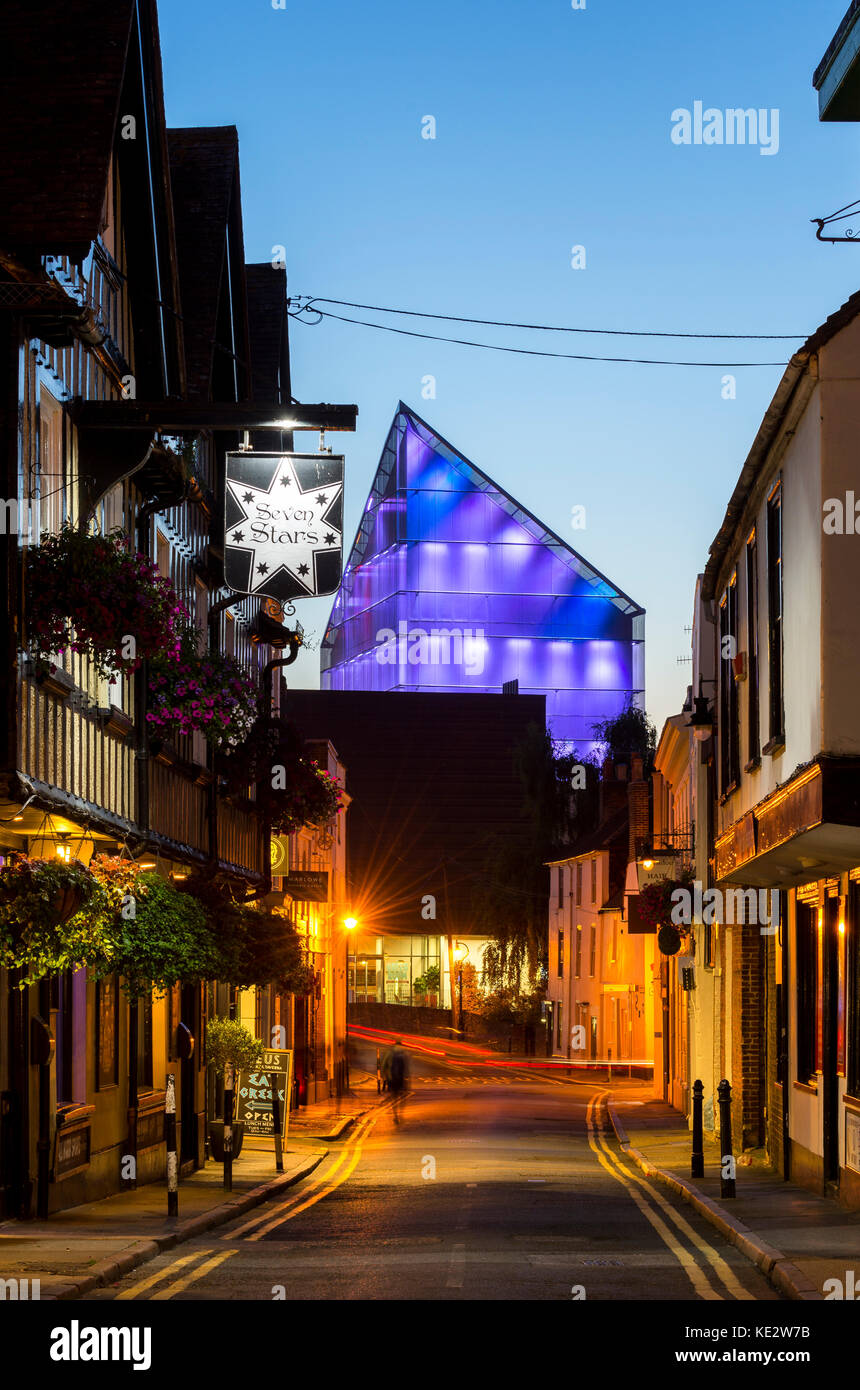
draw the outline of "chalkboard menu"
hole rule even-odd
[[[291,1050],[265,1049],[260,1067],[257,1071],[239,1073],[236,1091],[236,1108],[235,1121],[244,1123],[246,1136],[275,1137],[273,1109],[273,1089],[277,1087],[280,1116],[281,1137],[286,1141],[290,1091],[292,1075],[293,1054]]]

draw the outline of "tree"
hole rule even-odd
[[[648,717],[646,712],[633,704],[632,697],[628,697],[626,704],[618,715],[592,724],[592,731],[601,749],[603,758],[609,757],[616,761],[622,761],[631,754],[640,754],[643,758],[643,775],[647,781],[652,772],[657,742],[656,727]]]

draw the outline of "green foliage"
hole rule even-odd
[[[189,983],[218,978],[219,953],[218,941],[202,906],[154,872],[142,872],[127,861],[95,861],[93,869],[98,881],[90,916],[99,935],[100,957],[92,963],[95,979],[115,972],[122,976],[125,991],[132,1000],[141,999],[154,989],[159,992],[181,982]]]
[[[247,1028],[237,1020],[217,1018],[208,1019],[206,1024],[205,1041],[207,1063],[219,1074],[223,1074],[226,1064],[231,1064],[235,1072],[256,1070],[263,1057],[263,1043],[255,1038]]]
[[[428,990],[438,990],[440,986],[440,966],[429,966],[425,972],[424,977],[425,983]]]
[[[526,994],[513,987],[502,986],[491,990],[482,996],[477,1011],[487,1022],[532,1025],[540,1020],[540,995]]]
[[[10,969],[24,969],[21,987],[36,982],[47,974],[87,964],[98,955],[98,933],[81,909],[87,908],[94,896],[97,884],[82,864],[50,860],[31,860],[19,855],[16,861],[0,869],[0,965]],[[75,908],[79,915],[69,916]]]
[[[180,891],[199,903],[205,912],[216,942],[217,961],[211,977],[242,988],[274,984],[280,992],[302,995],[312,991],[314,980],[313,970],[303,962],[302,940],[286,915],[235,899],[232,883],[223,875],[195,874],[184,882]]]
[[[628,698],[624,708],[617,716],[592,724],[592,731],[595,738],[600,745],[603,757],[610,757],[615,761],[621,761],[634,752],[643,756],[643,770],[646,780],[650,775],[653,767],[657,741],[656,728],[645,712],[632,703],[632,698]]]

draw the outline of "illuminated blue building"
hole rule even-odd
[[[401,402],[389,433],[322,643],[322,689],[350,691],[497,692],[515,680],[521,693],[546,695],[547,721],[554,737],[585,752],[593,741],[592,724],[620,712],[631,695],[640,704],[644,686],[644,610],[458,452]]]

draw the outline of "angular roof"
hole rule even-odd
[[[404,402],[400,400],[381,458],[371,493],[382,492],[396,460],[396,450],[392,458],[392,435],[396,434],[402,416],[430,448],[440,455],[469,481],[474,489],[487,494],[536,541],[542,544],[562,562],[593,587],[595,593],[605,598],[626,614],[643,614],[645,610],[590,564],[576,551],[517,501],[478,467],[457,450]],[[345,581],[350,570],[362,562],[373,531],[372,512],[365,509],[352,549],[344,568]]]
[[[2,196],[0,200],[0,246],[9,251],[68,253],[74,260],[83,256],[102,229],[102,213],[134,11],[134,0],[111,0],[111,4],[93,4],[91,0],[4,0],[2,28],[7,61],[0,90],[0,138],[3,150]]]
[[[714,598],[721,565],[732,545],[736,529],[742,520],[745,507],[761,470],[766,466],[771,447],[776,439],[796,391],[815,354],[860,314],[860,291],[857,291],[827,318],[792,356],[763,419],[728,504],[722,524],[709,550],[709,556],[702,579],[702,597],[706,600]]]

